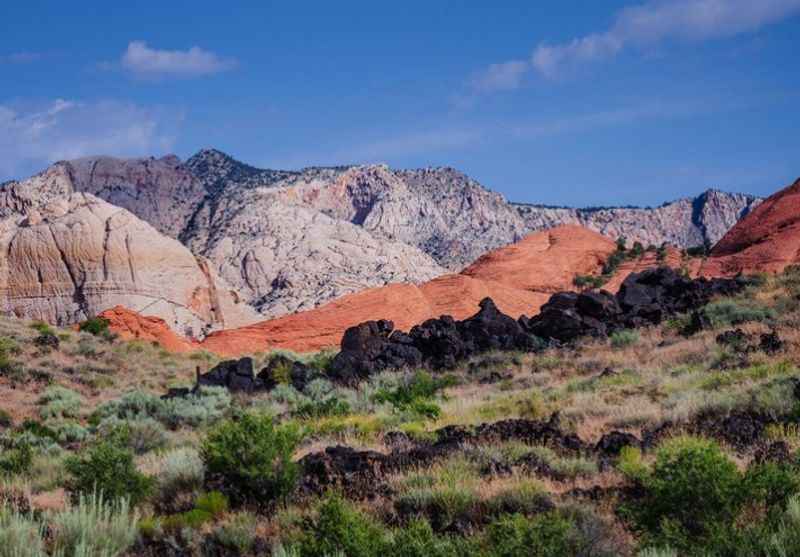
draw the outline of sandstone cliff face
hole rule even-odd
[[[79,190],[98,195],[152,223],[159,230],[182,241],[195,254],[208,258],[247,303],[267,317],[313,308],[339,296],[394,282],[422,283],[444,273],[458,271],[489,250],[512,244],[531,232],[566,224],[581,225],[614,238],[621,236],[647,245],[668,242],[683,248],[713,242],[759,201],[748,196],[710,191],[697,198],[680,200],[655,209],[562,209],[512,204],[451,167],[395,171],[383,165],[305,169],[301,171],[264,170],[245,165],[218,151],[203,150],[182,164],[174,157],[120,161],[106,157],[64,163]]]
[[[0,262],[0,310],[17,316],[64,324],[77,322],[119,304],[143,313],[160,317],[182,334],[197,335],[214,328],[237,326],[254,321],[255,314],[216,273],[206,261],[196,257],[177,241],[162,235],[150,225],[124,210],[86,193],[74,193],[70,175],[63,166],[56,165],[46,172],[25,182],[6,184],[0,192],[0,248],[5,256]]]
[[[93,157],[58,163],[69,176],[75,190],[90,193],[114,205],[129,210],[164,234],[177,239],[182,232],[206,194],[205,186],[174,155],[162,158],[122,159],[107,157]]]
[[[728,276],[740,273],[769,272],[779,272],[789,265],[800,263],[800,178],[794,184],[769,197],[752,212],[733,227],[712,249],[711,256],[701,265],[700,274],[708,276]]]

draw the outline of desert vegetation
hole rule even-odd
[[[759,277],[737,296],[715,299],[699,310],[705,326],[692,331],[692,315],[676,315],[653,327],[620,330],[605,338],[586,338],[532,352],[488,351],[444,370],[412,369],[379,371],[357,384],[344,385],[326,377],[332,354],[255,353],[255,367],[271,366],[275,387],[262,393],[232,393],[221,387],[199,387],[181,396],[161,397],[170,389],[193,386],[197,366],[204,372],[219,361],[209,354],[174,355],[148,344],[117,340],[97,321],[73,331],[7,319],[0,321],[0,386],[3,395],[0,440],[0,556],[78,555],[475,556],[733,555],[784,556],[800,554],[800,373],[796,365],[800,351],[800,269],[790,268],[779,276]],[[316,374],[300,391],[293,383],[291,362],[303,360]]]

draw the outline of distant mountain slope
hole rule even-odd
[[[751,196],[710,190],[693,199],[683,199],[654,208],[570,209],[514,204],[453,168],[394,170],[384,165],[317,168],[289,171],[259,169],[240,162],[217,150],[202,150],[182,164],[177,158],[119,160],[103,157],[60,163],[70,172],[79,190],[93,193],[142,217],[163,233],[179,239],[195,253],[209,258],[249,304],[268,317],[314,307],[336,297],[393,282],[420,283],[448,271],[457,271],[490,250],[517,242],[529,233],[564,224],[578,224],[614,238],[621,236],[646,245],[668,243],[683,247],[714,243],[726,230],[761,201]]]
[[[761,200],[751,195],[708,190],[694,198],[679,199],[656,208],[594,208],[582,209],[546,207],[516,204],[518,210],[530,229],[538,229],[564,223],[578,224],[597,231],[613,238],[624,237],[630,242],[638,241],[645,245],[660,245],[664,243],[684,248],[703,245],[712,246],[741,218],[757,207]]]
[[[85,192],[77,192],[65,165],[56,165],[43,173],[22,182],[10,182],[0,189],[0,249],[4,255],[0,260],[0,311],[17,316],[60,324],[69,324],[91,317],[108,308],[119,304],[143,313],[160,317],[183,335],[200,335],[214,328],[240,326],[254,321],[256,315],[218,275],[208,261],[194,255],[178,241],[163,235],[149,224],[125,210]]]

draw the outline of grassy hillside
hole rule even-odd
[[[266,394],[233,396],[218,387],[185,398],[159,399],[170,387],[191,386],[197,365],[204,372],[217,362],[209,354],[171,355],[147,344],[120,342],[102,330],[70,331],[8,319],[0,320],[0,475],[0,555],[186,555],[345,555],[349,556],[684,555],[800,555],[800,369],[800,269],[762,278],[736,298],[716,300],[702,309],[712,327],[686,337],[690,316],[678,316],[658,327],[620,333],[538,353],[486,353],[446,373],[412,370],[382,373],[351,389],[318,378],[302,394],[286,383]],[[306,358],[324,371],[330,354]],[[255,355],[258,368],[275,355]]]

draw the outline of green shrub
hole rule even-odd
[[[61,386],[52,386],[47,388],[38,401],[41,405],[40,414],[43,419],[73,418],[78,416],[83,404],[83,398],[76,392]]]
[[[303,435],[295,424],[275,425],[272,417],[267,415],[244,414],[238,420],[225,422],[212,431],[202,445],[202,457],[209,475],[220,478],[231,496],[238,501],[248,501],[261,505],[269,505],[288,496],[293,490],[299,474],[298,466],[291,458]]]
[[[757,501],[764,504],[770,512],[783,512],[789,499],[800,492],[800,476],[797,469],[793,466],[785,463],[766,462],[752,465],[748,469],[743,480],[743,492],[750,503]]]
[[[726,327],[754,321],[763,321],[773,318],[774,314],[771,309],[752,305],[748,305],[729,299],[725,299],[707,304],[702,310],[713,326],[716,328]]]
[[[193,509],[186,512],[168,516],[162,519],[161,526],[164,531],[171,533],[180,533],[185,529],[195,530],[212,521],[214,517],[208,512],[201,509]]]
[[[179,494],[197,492],[202,488],[205,476],[204,464],[198,451],[191,448],[179,448],[166,453],[163,458],[156,480],[160,499],[164,501],[173,501]]]
[[[255,542],[256,536],[256,526],[257,522],[256,518],[253,514],[245,512],[241,512],[235,514],[222,524],[215,529],[214,533],[214,537],[218,543],[224,547],[234,550],[240,554],[246,554],[251,550]]]
[[[54,533],[54,548],[68,556],[117,556],[128,550],[135,542],[138,531],[138,515],[130,509],[128,501],[124,498],[114,501],[105,500],[101,495],[96,493],[89,496],[81,496],[75,506],[71,506],[55,515],[51,526]]]
[[[80,424],[74,421],[64,421],[53,425],[53,430],[57,436],[58,442],[63,444],[70,443],[75,443],[84,441],[88,438],[90,434],[88,430]]]
[[[456,379],[450,376],[436,378],[425,372],[418,372],[393,389],[380,388],[373,397],[374,401],[378,403],[390,403],[397,410],[404,411],[431,418],[439,417],[441,410],[432,400],[438,392],[456,383]]]
[[[199,496],[195,504],[195,508],[206,512],[214,517],[218,517],[227,511],[229,503],[227,497],[219,491],[213,491]]]
[[[549,497],[541,484],[537,481],[525,481],[498,492],[485,503],[491,515],[497,516],[507,514],[520,514],[528,516],[542,511],[551,505]]]
[[[30,327],[36,331],[41,334],[52,334],[53,331],[49,324],[42,321],[35,321],[30,324]]]
[[[487,529],[487,542],[490,549],[489,554],[494,557],[567,557],[576,555],[579,551],[573,523],[554,512],[550,512],[530,518],[518,514],[504,516],[491,523]]]
[[[98,433],[104,437],[113,437],[118,443],[131,449],[136,454],[143,454],[165,446],[167,442],[167,434],[163,425],[154,419],[146,416],[139,416],[123,420],[113,416],[103,421],[98,428]]]
[[[358,510],[338,495],[328,495],[317,508],[317,515],[310,528],[305,532],[300,545],[300,554],[304,557],[316,557],[328,555],[345,555],[349,557],[382,557],[389,546],[386,532],[381,525],[365,514]]]
[[[94,336],[107,337],[110,335],[109,326],[109,320],[99,317],[92,317],[79,324],[79,330],[82,332],[88,332]]]
[[[715,529],[732,523],[743,503],[743,494],[741,488],[741,476],[734,462],[729,459],[714,441],[689,437],[680,437],[667,442],[659,448],[652,471],[643,478],[644,497],[636,505],[632,515],[635,525],[652,539],[679,548],[689,546],[711,536]]]
[[[610,336],[610,342],[612,347],[617,348],[624,348],[635,344],[639,342],[640,337],[638,332],[634,330],[622,330],[614,332]]]
[[[102,404],[91,417],[90,422],[96,425],[106,418],[113,417],[123,419],[143,418],[147,417],[155,419],[170,428],[177,428],[182,426],[197,427],[211,424],[222,418],[231,406],[231,398],[229,392],[223,387],[202,387],[196,394],[164,400],[151,394],[138,391],[128,392],[119,399]]]
[[[344,416],[351,413],[351,406],[345,401],[341,400],[335,396],[331,396],[322,400],[310,400],[305,402],[301,402],[292,413],[293,416],[300,418],[318,418],[332,416]]]
[[[313,354],[307,359],[306,364],[316,370],[323,374],[327,373],[330,368],[332,362],[338,351],[328,350],[324,350]]]
[[[0,475],[15,475],[24,473],[30,469],[33,459],[33,449],[29,443],[24,441],[15,443],[13,447],[2,448],[0,454]]]
[[[153,480],[140,473],[136,468],[131,451],[110,442],[101,442],[80,455],[73,456],[67,459],[65,466],[70,477],[66,485],[74,500],[79,500],[81,494],[101,493],[109,500],[128,499],[133,506],[145,499],[149,494],[153,485]]]
[[[573,285],[577,288],[582,289],[589,288],[593,289],[602,287],[608,280],[608,276],[598,275],[576,275],[573,281]]]
[[[32,515],[21,514],[6,507],[0,507],[0,557],[46,557],[44,539],[46,534],[44,526],[36,521]]]
[[[8,428],[13,426],[13,419],[11,415],[5,409],[0,409],[0,427],[4,428]]]
[[[169,427],[177,428],[181,426],[198,427],[213,424],[222,418],[230,407],[231,399],[229,392],[223,387],[202,387],[198,393],[182,398],[175,398],[164,401],[163,407],[156,418]]]
[[[459,544],[452,538],[436,535],[428,522],[422,518],[410,521],[408,525],[395,531],[391,545],[385,553],[386,557],[457,557],[470,554],[464,552],[463,543]]]

